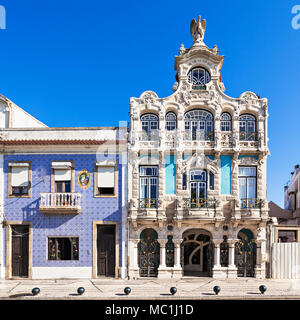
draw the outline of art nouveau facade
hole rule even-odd
[[[250,276],[262,278],[266,277],[266,262],[268,258],[266,249],[268,213],[268,203],[266,197],[266,162],[268,153],[267,134],[268,102],[251,92],[244,92],[237,98],[227,97],[221,75],[221,71],[224,57],[218,54],[218,48],[209,49],[203,41],[205,29],[205,20],[191,23],[191,33],[195,43],[188,49],[181,45],[179,55],[175,57],[176,82],[173,87],[174,94],[165,98],[160,98],[153,91],[146,91],[138,98],[130,98],[130,120],[131,126],[128,149],[128,192],[129,206],[128,217],[130,234],[129,239],[129,278],[135,278],[153,276],[163,277],[202,276],[211,276],[217,278],[231,278],[239,276]]]

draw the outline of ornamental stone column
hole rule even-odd
[[[261,248],[262,244],[261,241],[257,240],[255,242],[257,247],[256,248],[256,265],[254,270],[255,272],[255,277],[258,278],[263,278],[262,269],[262,252]]]
[[[229,261],[227,277],[230,278],[237,278],[237,268],[235,264],[235,243],[239,240],[235,239],[230,239],[228,240],[229,248],[229,254],[228,252],[229,257]]]
[[[221,269],[220,258],[220,245],[223,240],[219,239],[215,240],[213,240],[214,246],[214,265],[212,271],[212,277],[215,278],[224,278],[223,273]]]
[[[165,268],[166,266],[166,244],[168,240],[162,239],[158,239],[158,241],[160,245],[160,263],[159,268]]]
[[[167,271],[166,262],[166,247],[165,247],[168,240],[164,239],[158,239],[158,241],[160,245],[160,264],[158,270],[158,278],[171,278],[171,271],[170,273],[168,269]]]
[[[173,274],[173,278],[181,278],[183,274],[183,272],[181,264],[181,244],[183,240],[181,239],[173,239],[174,247],[174,263]]]

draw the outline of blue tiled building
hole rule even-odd
[[[92,278],[104,276],[109,277],[124,277],[126,273],[126,248],[123,239],[126,235],[126,225],[122,225],[126,218],[124,178],[126,173],[126,164],[122,163],[126,146],[119,137],[118,128],[68,129],[47,129],[36,130],[30,129],[6,130],[5,134],[3,164],[3,184],[4,188],[3,207],[3,261],[6,279],[21,277],[36,279],[47,278]],[[20,130],[28,139],[19,140]]]

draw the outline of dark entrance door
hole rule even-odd
[[[155,230],[151,229],[144,229],[141,234],[141,239],[138,245],[139,258],[140,276],[143,277],[156,277],[158,274],[158,269],[160,262],[160,246],[157,240],[157,234]]]
[[[115,276],[115,225],[107,225],[103,226],[98,225],[97,228],[97,276]]]
[[[254,271],[256,263],[256,245],[254,241],[252,240],[249,241],[245,239],[240,239],[235,245],[235,263],[237,267],[237,273],[238,277],[254,277]]]
[[[29,248],[29,227],[21,225],[11,225],[12,233],[12,277],[28,277],[29,255],[28,256]]]

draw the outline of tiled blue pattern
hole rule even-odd
[[[119,221],[119,246],[120,250],[119,255],[121,258],[122,224],[122,200],[121,196],[122,184],[122,166],[118,163],[118,198],[94,198],[94,171],[95,161],[115,159],[116,155],[82,154],[41,154],[39,155],[6,155],[4,158],[4,181],[5,185],[4,204],[4,211],[5,219],[9,221],[32,221],[33,227],[33,247],[32,249],[33,259],[32,263],[33,267],[52,266],[92,266],[92,261],[93,245],[92,241],[93,229],[93,221]],[[51,192],[50,178],[51,174],[51,162],[59,160],[74,161],[75,169],[75,192],[82,193],[81,203],[82,211],[79,215],[73,214],[63,215],[59,214],[55,215],[44,214],[39,211],[40,195],[41,192]],[[7,198],[8,176],[8,163],[14,161],[32,161],[32,198]],[[47,236],[79,236],[79,260],[75,261],[48,261],[47,257],[48,251]],[[91,182],[89,187],[85,190],[80,188],[78,184],[78,173],[85,168],[91,175]]]

